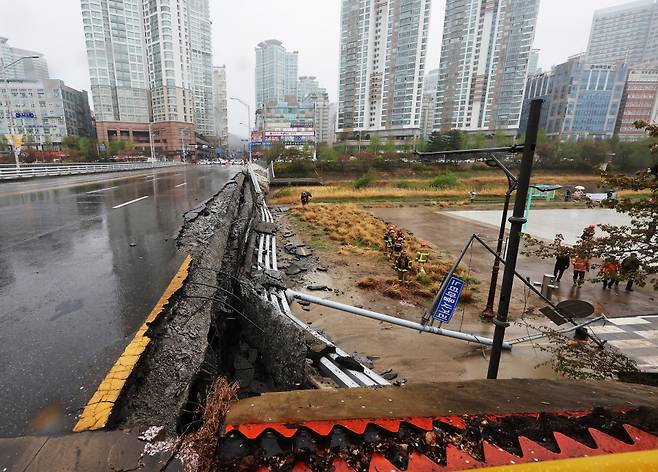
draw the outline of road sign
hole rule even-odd
[[[15,115],[16,118],[35,118],[35,114],[32,112],[16,112]]]
[[[457,307],[458,302],[465,284],[464,280],[463,280],[458,277],[453,275],[450,279],[443,293],[435,311],[433,314],[434,319],[442,323],[449,323],[451,320]]]

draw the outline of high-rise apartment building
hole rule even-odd
[[[195,131],[209,136],[214,133],[212,65],[208,0],[182,0],[174,2],[167,0],[81,0],[82,11],[94,105],[99,140],[126,139],[142,141],[151,134],[156,150],[169,154],[179,153],[195,144]]]
[[[150,102],[146,53],[146,40],[142,15],[142,0],[123,0],[119,1],[101,0],[81,0],[81,4],[94,110],[97,122],[111,122],[115,121],[145,123],[150,122]]]
[[[595,11],[592,23],[586,58],[586,62],[594,64],[602,64],[625,63],[629,65],[635,65],[658,59],[658,54],[655,50],[655,42],[658,37],[658,7],[655,0],[641,0]]]
[[[213,69],[214,103],[215,136],[217,136],[220,146],[228,146],[228,121],[227,88],[226,69],[224,65]]]
[[[41,53],[37,52],[13,47],[8,44],[8,38],[0,37],[0,67],[7,66],[17,60],[24,57],[29,57],[29,59],[23,59],[8,68],[4,72],[3,79],[26,80],[44,80],[49,78],[49,74],[47,62]],[[29,56],[41,56],[36,59]]]
[[[508,130],[512,132],[518,129],[528,68],[538,14],[539,0],[447,0],[444,27],[436,105],[435,128],[445,130],[455,129],[470,130]]]
[[[323,93],[327,90],[321,87],[320,86],[318,81],[315,76],[300,76],[299,79],[297,97],[300,102],[304,100],[309,94],[316,93]]]
[[[307,94],[304,103],[311,103],[314,107],[314,114],[313,127],[315,131],[315,142],[319,144],[332,144],[334,140],[334,124],[331,113],[331,105],[328,94],[323,91],[318,91]]]
[[[190,31],[189,36],[190,60],[192,76],[192,90],[194,107],[193,111],[196,131],[205,136],[215,136],[215,120],[213,108],[213,68],[211,26],[209,7],[210,0],[187,0],[188,18]]]
[[[298,51],[287,51],[283,46],[283,42],[273,39],[259,43],[256,49],[256,67],[255,71],[256,93],[256,103],[257,109],[268,103],[276,103],[285,101],[289,97],[297,98],[298,94]]]
[[[438,69],[433,69],[427,74],[423,80],[423,90],[421,108],[421,125],[420,123],[421,136],[426,137],[430,135],[433,131],[436,105],[436,92],[438,83],[439,71]]]
[[[431,5],[431,0],[342,0],[341,14],[339,92],[337,130],[342,140],[349,140],[358,137],[378,135],[402,140],[419,134],[421,114],[422,86],[425,66],[427,42]]]

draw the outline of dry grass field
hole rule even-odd
[[[435,247],[430,246],[431,260],[423,266],[427,277],[416,275],[416,265],[407,277],[407,283],[400,284],[392,267],[394,262],[388,258],[383,238],[387,226],[384,222],[351,204],[312,204],[305,207],[299,206],[289,209],[288,216],[291,222],[304,225],[305,232],[314,231],[309,236],[313,239],[323,238],[330,241],[338,254],[367,259],[373,264],[373,275],[360,281],[358,285],[362,288],[375,290],[393,299],[402,299],[419,302],[426,304],[438,291],[440,284],[452,264],[445,259]],[[412,235],[405,231],[405,248],[412,259],[416,254],[421,248],[422,242]],[[462,296],[462,301],[469,302],[473,299],[475,280],[469,279],[469,284]]]
[[[472,174],[468,176],[458,177],[457,183],[449,188],[434,188],[430,186],[428,180],[396,180],[377,181],[371,186],[359,189],[355,189],[352,182],[330,182],[324,186],[316,186],[305,188],[288,187],[279,189],[275,189],[271,192],[270,201],[275,204],[293,204],[299,202],[299,195],[302,190],[310,191],[313,196],[313,201],[317,203],[326,202],[337,202],[387,200],[393,201],[414,200],[431,200],[466,201],[469,197],[469,192],[476,191],[479,199],[503,197],[507,189],[507,181],[503,175],[491,174]],[[589,188],[596,188],[601,182],[600,177],[595,175],[569,175],[547,174],[533,177],[533,184],[583,185]]]

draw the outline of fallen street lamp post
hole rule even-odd
[[[492,338],[487,338],[471,334],[429,326],[380,313],[324,299],[311,295],[291,290],[285,290],[286,297],[290,302],[293,300],[300,300],[368,318],[419,331],[452,338],[464,341],[477,343],[483,345],[492,346],[493,342]],[[511,344],[505,342],[501,344],[501,349],[512,349]]]

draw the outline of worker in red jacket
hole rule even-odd
[[[585,273],[589,271],[590,267],[590,263],[589,259],[580,256],[576,256],[572,259],[573,273],[573,278],[574,286],[576,285],[579,287],[584,284]]]

